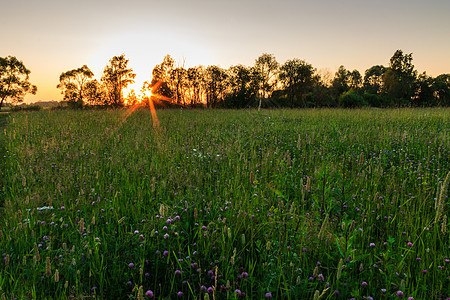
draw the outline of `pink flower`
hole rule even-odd
[[[146,297],[152,298],[154,295],[152,291],[150,290],[148,290],[145,294]]]

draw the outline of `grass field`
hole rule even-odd
[[[239,298],[308,299],[378,299],[382,298],[429,299],[447,299],[450,295],[450,247],[448,231],[450,170],[450,109],[403,109],[399,110],[282,110],[252,111],[166,110],[158,112],[158,123],[148,111],[47,111],[10,114],[0,136],[2,148],[3,192],[0,201],[0,291],[1,299],[64,299],[69,298],[130,299],[235,299]]]

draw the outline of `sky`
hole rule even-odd
[[[341,64],[350,70],[356,69],[362,73],[373,65],[388,65],[390,58],[398,48],[413,55],[413,64],[420,73],[425,71],[432,76],[450,72],[450,0],[444,0],[295,0],[219,0],[126,0],[16,0],[3,2],[0,23],[0,57],[15,56],[31,71],[30,82],[38,87],[37,95],[26,95],[26,103],[41,101],[62,101],[61,91],[56,88],[60,73],[86,65],[94,72],[96,78],[100,79],[103,69],[113,56],[123,54],[129,59],[129,65],[137,75],[134,87],[138,91],[145,80],[150,80],[153,67],[161,62],[165,54],[170,54],[181,67],[218,65],[224,68],[239,64],[251,66],[262,53],[273,54],[280,64],[294,58],[305,60],[319,70],[335,73]]]

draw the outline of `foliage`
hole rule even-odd
[[[22,102],[24,97],[26,93],[36,94],[38,88],[34,85],[31,85],[29,81],[29,75],[31,72],[25,66],[22,61],[19,61],[16,57],[12,56],[8,56],[4,58],[0,56],[0,109],[5,102],[11,102],[14,104]]]
[[[69,105],[74,108],[81,108],[86,100],[91,92],[94,87],[95,89],[95,83],[92,83],[91,79],[94,75],[92,71],[84,64],[82,67],[64,72],[60,76],[59,80],[60,82],[56,87],[62,90],[61,92],[64,96],[64,101],[67,101]]]
[[[279,79],[282,84],[284,89],[287,90],[288,96],[290,103],[291,107],[295,106],[306,107],[305,99],[305,95],[310,92],[311,92],[318,79],[314,74],[316,71],[311,65],[304,61],[298,59],[288,60],[288,61],[280,67],[279,74]]]
[[[415,92],[417,72],[414,68],[414,66],[412,63],[412,54],[403,54],[403,50],[397,50],[391,58],[389,67],[383,75],[384,88],[384,92],[388,94],[392,97],[409,102],[412,98]]]
[[[136,74],[132,73],[134,71],[127,67],[129,60],[125,58],[124,54],[119,56],[115,56],[110,60],[108,65],[104,68],[103,75],[101,80],[105,86],[106,92],[106,96],[105,100],[107,105],[114,107],[122,107],[124,104],[123,94],[122,90],[128,86],[128,84],[133,83],[135,78]]]
[[[339,100],[339,105],[340,107],[351,108],[358,107],[367,106],[368,104],[364,98],[353,90],[350,90],[340,95]]]

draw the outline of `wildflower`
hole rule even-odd
[[[409,242],[406,244],[410,247],[414,246],[413,245],[413,243]]]
[[[168,239],[169,237],[170,236],[166,233],[163,237],[165,238],[163,239]]]
[[[145,293],[146,298],[147,297],[152,298],[154,294],[153,295],[153,291],[149,290]]]
[[[235,292],[236,293],[240,296],[242,293],[239,289],[236,289]]]
[[[368,283],[364,281],[363,281],[361,285],[364,287],[368,285]]]
[[[423,275],[424,274],[428,273],[427,272],[426,268],[425,270],[422,270]]]
[[[129,268],[133,268],[134,267],[134,263],[129,263],[128,267],[129,265]]]
[[[212,287],[208,287],[207,291],[208,293],[212,293],[213,292],[213,288]]]
[[[403,297],[404,295],[404,293],[400,290],[396,293],[397,297]]]
[[[244,272],[240,275],[242,275],[242,278],[248,278],[249,276],[247,272]]]
[[[320,281],[324,281],[324,276],[321,274],[318,275],[318,280]]]
[[[269,292],[265,294],[265,298],[272,298],[272,294]]]
[[[176,270],[175,273],[175,275],[181,275],[181,271],[180,270]]]
[[[415,298],[411,297],[406,298],[409,300],[415,300],[413,299]]]
[[[203,284],[200,289],[202,292],[206,291],[206,288]]]
[[[375,247],[375,243],[370,243],[369,247],[370,246],[371,247]]]
[[[340,295],[340,294],[339,290],[335,290],[333,293],[338,296]]]
[[[180,290],[177,294],[178,297],[181,297],[183,294],[182,290],[181,292]]]

